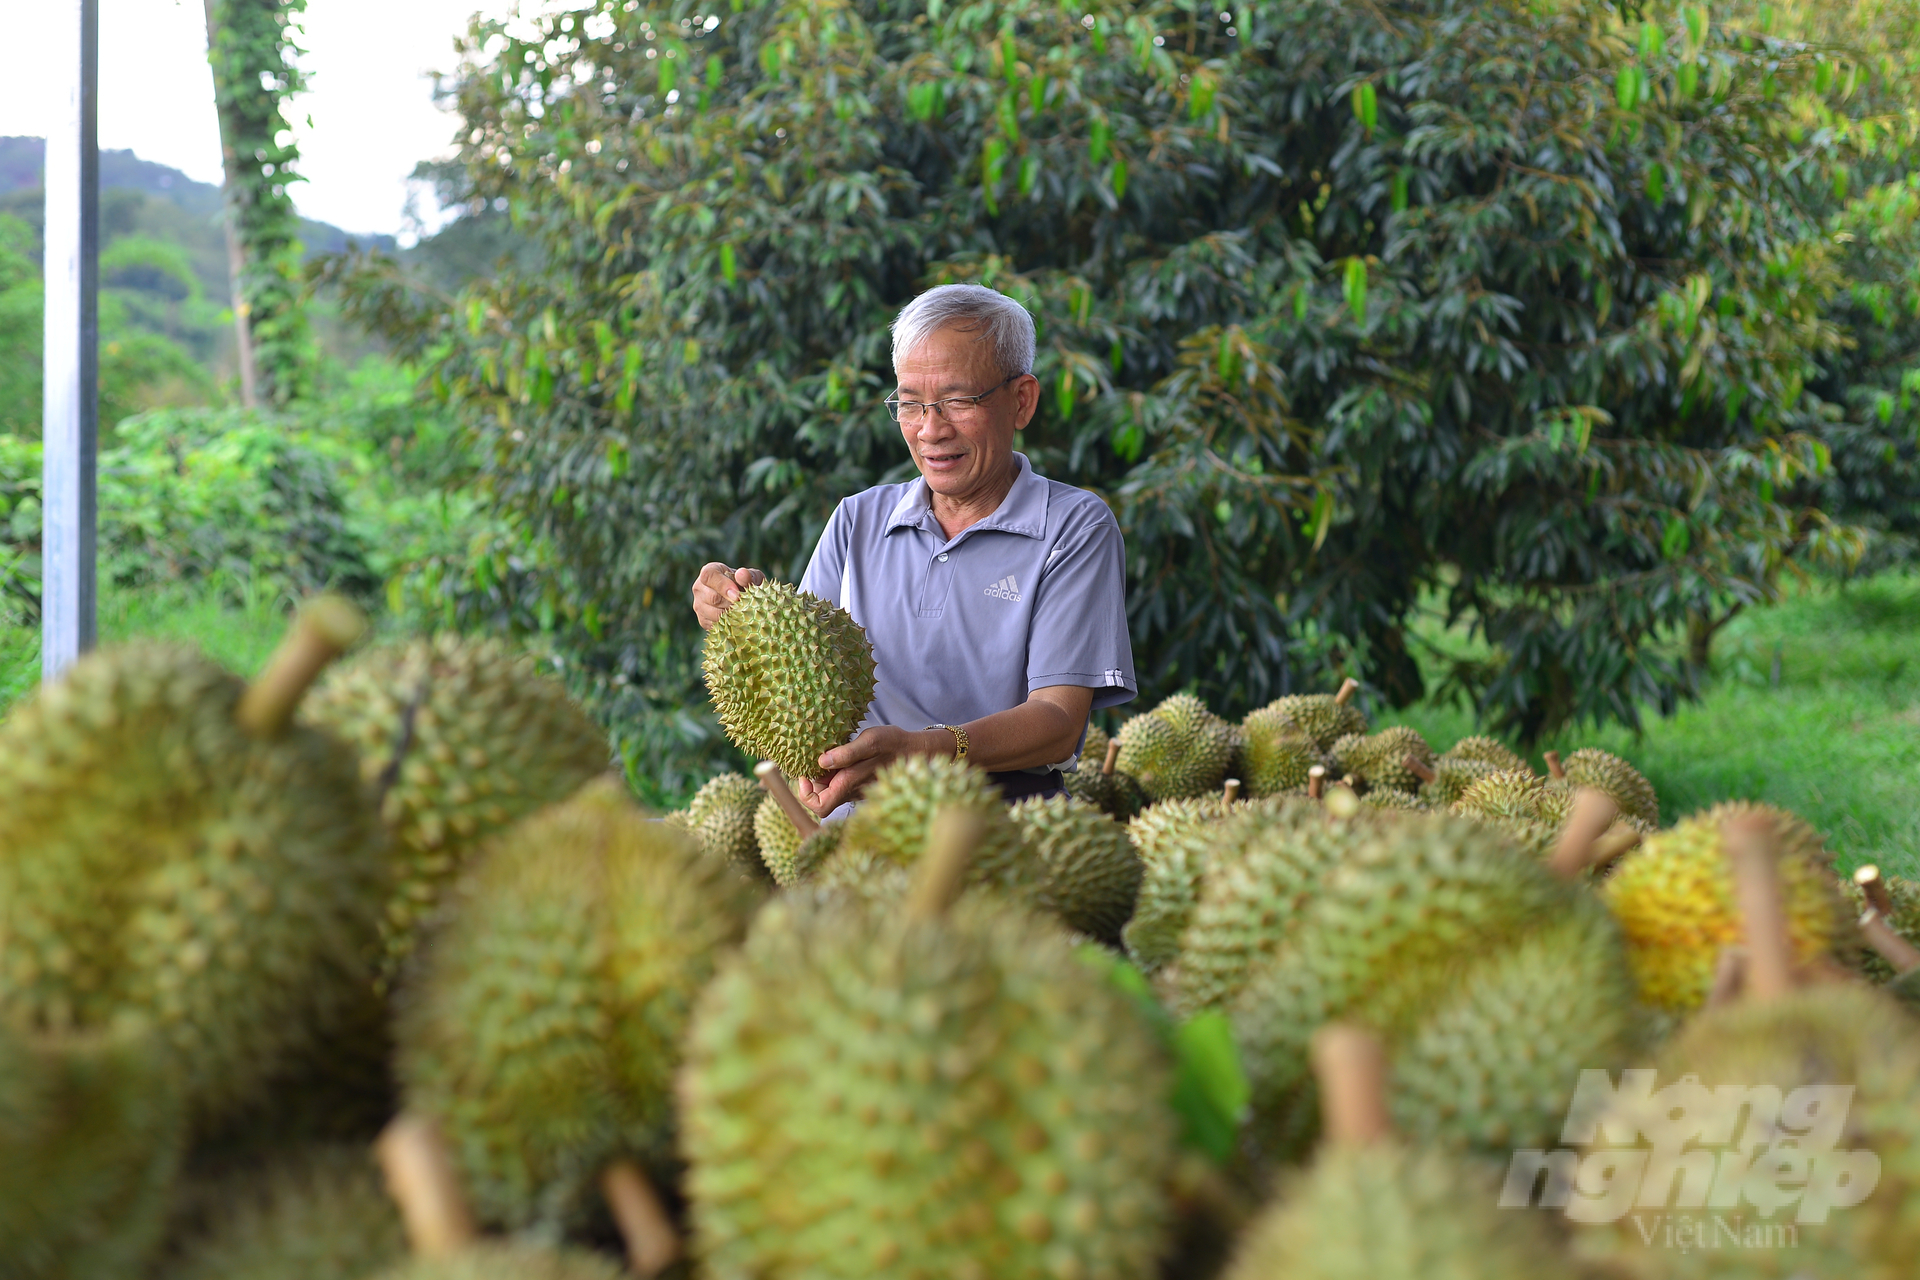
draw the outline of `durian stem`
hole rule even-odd
[[[1564,780],[1567,776],[1559,752],[1550,750],[1544,753],[1544,759],[1548,767],[1550,775],[1554,780]]]
[[[1882,913],[1875,908],[1870,907],[1859,919],[1859,928],[1864,940],[1899,976],[1920,967],[1920,949],[1913,946],[1892,927]]]
[[[476,1237],[476,1229],[449,1154],[433,1121],[417,1114],[402,1113],[383,1130],[375,1145],[376,1156],[384,1172],[388,1191],[399,1207],[413,1254],[426,1258],[444,1257],[466,1247]]]
[[[907,918],[916,921],[927,921],[944,916],[961,891],[968,864],[985,831],[985,821],[977,812],[949,806],[938,811],[932,820],[926,853],[923,857],[906,905]]]
[[[1895,910],[1891,895],[1876,864],[1865,864],[1855,871],[1853,881],[1861,891],[1869,906],[1883,918],[1892,919]]]
[[[681,1255],[680,1240],[661,1200],[645,1173],[633,1161],[622,1159],[609,1164],[601,1176],[601,1189],[627,1249],[630,1269],[639,1276],[649,1278],[661,1273]]]
[[[1556,848],[1548,863],[1549,870],[1564,880],[1571,881],[1579,878],[1592,866],[1597,865],[1598,842],[1617,816],[1617,805],[1608,795],[1596,789],[1583,787],[1576,791],[1570,816],[1560,835]]]
[[[1387,1067],[1384,1047],[1376,1034],[1352,1024],[1329,1023],[1314,1033],[1311,1042],[1312,1065],[1319,1086],[1324,1135],[1329,1142],[1344,1146],[1357,1146],[1387,1141],[1393,1136],[1387,1101]]]
[[[1420,779],[1423,784],[1431,784],[1437,780],[1438,775],[1436,770],[1412,754],[1406,754],[1403,759],[1403,766],[1410,772]]]
[[[1746,991],[1759,1000],[1775,1000],[1789,993],[1795,986],[1787,917],[1779,878],[1777,840],[1773,820],[1762,814],[1749,814],[1730,819],[1722,826],[1722,837],[1733,872],[1736,902],[1741,912],[1747,961]]]
[[[1241,780],[1237,778],[1228,778],[1224,781],[1223,790],[1223,800],[1230,805],[1238,799],[1242,786]]]
[[[1359,682],[1352,678],[1345,678],[1334,698],[1336,705],[1345,706],[1360,687]]]
[[[1730,1004],[1739,999],[1745,983],[1746,966],[1744,949],[1730,946],[1722,949],[1717,958],[1712,983],[1705,1002],[1707,1008],[1717,1008]]]
[[[1106,751],[1105,758],[1101,771],[1103,776],[1111,776],[1115,771],[1117,759],[1121,749],[1119,742],[1115,739],[1109,741]]]
[[[1308,773],[1308,794],[1311,799],[1318,800],[1323,799],[1327,772],[1326,767],[1319,765],[1312,765]]]
[[[755,774],[761,785],[773,798],[804,839],[813,835],[819,828],[819,822],[794,794],[777,765],[771,761],[762,761],[755,769]]]
[[[246,687],[236,711],[236,723],[250,736],[264,740],[280,736],[290,724],[298,704],[322,669],[359,639],[367,624],[363,612],[340,596],[322,595],[302,607],[291,629],[258,677]]]
[[[1625,824],[1617,824],[1595,841],[1592,866],[1603,868],[1642,843],[1644,838],[1641,832]]]

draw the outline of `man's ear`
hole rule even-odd
[[[1034,375],[1029,373],[1024,375],[1014,383],[1012,388],[1016,394],[1017,404],[1016,430],[1024,430],[1036,414],[1041,392],[1040,383]]]

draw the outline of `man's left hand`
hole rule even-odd
[[[823,817],[843,803],[857,798],[880,769],[904,755],[921,755],[951,754],[953,739],[949,730],[911,732],[895,726],[879,725],[863,730],[852,742],[824,753],[818,761],[824,775],[819,778],[798,780],[797,795],[812,812]]]

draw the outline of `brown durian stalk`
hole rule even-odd
[[[771,761],[762,761],[753,771],[763,789],[770,793],[797,830],[803,841],[819,829],[820,823],[792,791],[778,765]]]

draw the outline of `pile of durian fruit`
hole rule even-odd
[[[885,768],[847,820],[818,824],[787,784],[858,725],[872,694],[873,658],[851,618],[787,586],[751,588],[708,637],[707,676],[723,726],[762,766],[710,780],[683,812],[647,815],[610,769],[606,739],[551,679],[497,644],[449,638],[355,647],[364,622],[338,599],[310,604],[262,676],[247,684],[186,647],[141,643],[89,656],[0,722],[0,1277],[186,1280],[599,1280],[626,1273],[734,1278],[1268,1278],[1908,1276],[1920,1249],[1920,886],[1865,870],[1842,885],[1819,836],[1790,812],[1730,803],[1663,828],[1653,787],[1624,760],[1594,749],[1548,758],[1545,773],[1486,737],[1438,751],[1403,726],[1371,731],[1352,693],[1288,696],[1231,724],[1181,695],[1088,738],[1067,796],[1005,805],[981,772],[918,758]],[[1560,1147],[1581,1072],[1646,1067],[1713,1086],[1855,1085],[1845,1146],[1875,1153],[1880,1182],[1867,1201],[1803,1228],[1790,1254],[1670,1249],[1628,1225],[1576,1227],[1548,1210],[1497,1207],[1512,1152]]]

